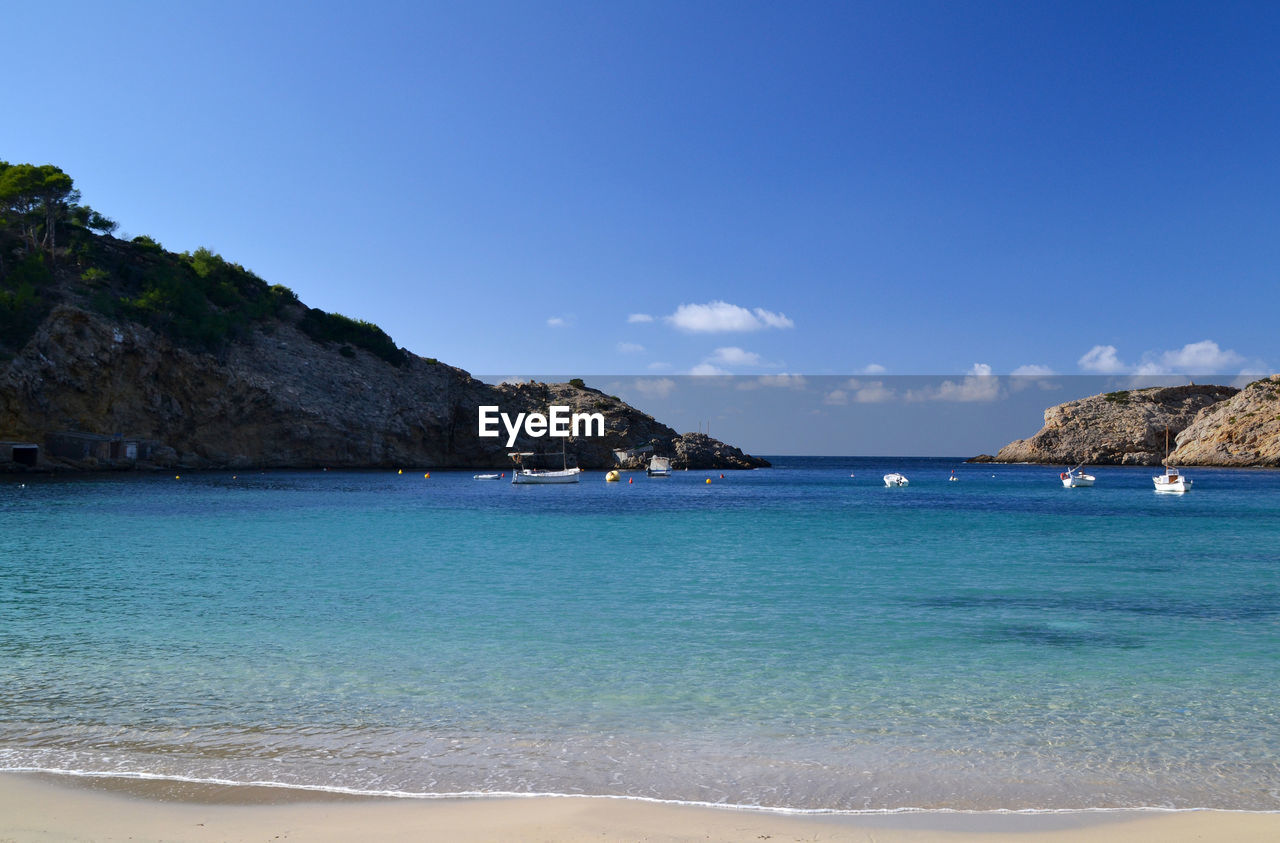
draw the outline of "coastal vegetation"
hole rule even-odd
[[[359,347],[398,367],[409,358],[380,327],[365,321],[304,306],[287,286],[269,284],[251,271],[208,248],[174,254],[146,234],[127,241],[113,237],[117,223],[83,203],[70,175],[53,165],[11,164],[0,160],[0,352],[11,354],[23,347],[55,305],[66,302],[112,318],[125,318],[141,323],[189,351],[219,352],[229,343],[245,339],[256,325],[269,331],[271,319],[287,319],[313,339],[350,358]]]

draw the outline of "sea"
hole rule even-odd
[[[668,478],[586,472],[577,486],[517,486],[456,471],[396,470],[0,477],[0,770],[101,777],[267,785],[329,792],[413,797],[572,794],[808,812],[1033,811],[1134,808],[1280,810],[1280,471],[1193,468],[1189,494],[1155,494],[1151,468],[1097,467],[1094,488],[1064,489],[1058,467],[966,464],[957,458],[777,457],[769,470],[676,472]],[[880,477],[900,470],[910,486],[887,489]]]

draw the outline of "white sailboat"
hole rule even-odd
[[[507,455],[515,461],[516,466],[513,471],[512,484],[561,484],[578,483],[581,469],[576,466],[569,467],[563,440],[562,441],[562,469],[537,468],[526,465],[526,461],[530,461],[538,455],[533,452],[512,452]]]
[[[1154,476],[1153,481],[1156,493],[1184,493],[1190,490],[1192,484],[1192,480],[1182,475],[1177,468],[1168,465],[1169,443],[1169,431],[1166,427],[1166,455],[1164,460],[1165,470],[1163,474]]]
[[[909,483],[908,479],[900,473],[894,472],[883,476],[884,483],[888,487],[906,487]]]
[[[1087,473],[1082,470],[1082,465],[1077,465],[1076,467],[1068,469],[1060,474],[1060,478],[1065,488],[1088,487],[1093,486],[1096,479],[1095,476]]]

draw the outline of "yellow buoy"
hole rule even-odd
[[[398,470],[397,473],[399,475],[401,475],[403,473],[402,470]]]
[[[616,482],[620,480],[620,473],[616,470],[610,470],[606,475],[605,479],[609,482]]]
[[[430,475],[430,473],[429,472],[424,474],[424,479],[429,479]]]
[[[711,478],[707,478],[705,481],[706,484],[710,484],[712,482]]]

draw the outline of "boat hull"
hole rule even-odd
[[[527,469],[523,469],[513,473],[512,484],[523,485],[538,485],[571,484],[579,482],[580,469],[575,468],[556,471],[542,471]]]
[[[888,487],[903,487],[909,485],[908,479],[903,475],[896,473],[892,473],[883,476],[884,483]]]

